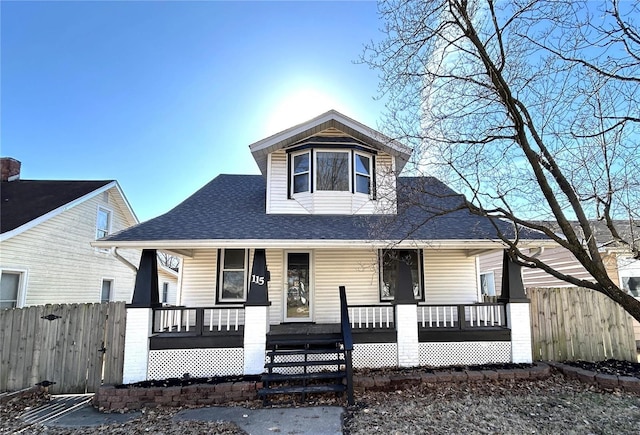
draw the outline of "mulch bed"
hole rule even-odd
[[[603,374],[635,377],[640,378],[640,363],[636,363],[632,362],[615,360],[610,359],[605,361],[595,362],[580,361],[564,362],[565,365],[567,365],[581,368],[585,370]]]

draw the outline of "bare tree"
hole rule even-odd
[[[464,206],[474,213],[514,224],[515,236],[499,233],[512,259],[523,266],[539,268],[564,281],[601,292],[618,303],[635,318],[640,320],[640,303],[621,289],[608,275],[598,247],[610,240],[640,259],[639,235],[640,183],[638,174],[640,158],[640,32],[636,21],[640,15],[639,3],[614,0],[591,1],[485,0],[391,0],[380,3],[379,10],[384,22],[385,39],[368,45],[362,60],[382,73],[381,94],[387,98],[387,116],[381,128],[392,137],[410,143],[415,150],[410,172],[438,176],[467,196]],[[538,230],[570,252],[595,279],[595,283],[558,271],[521,247],[521,230]],[[603,221],[607,231],[596,233],[593,223]]]
[[[180,263],[180,259],[177,257],[169,254],[165,252],[158,251],[157,255],[160,263],[162,265],[177,272],[179,269]]]

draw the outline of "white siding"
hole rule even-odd
[[[342,285],[346,287],[348,303],[354,305],[379,304],[378,251],[370,247],[361,247],[350,249],[316,249],[311,252],[312,265],[313,321],[320,323],[336,323],[340,320],[338,287]],[[477,290],[475,258],[466,256],[463,250],[425,250],[424,255],[425,272],[426,304],[446,304],[469,303],[477,301]],[[185,258],[183,264],[182,291],[182,305],[191,306],[210,306],[215,304],[216,272],[216,249],[196,250],[193,258]],[[283,321],[283,297],[286,286],[284,266],[285,250],[275,249],[266,249],[267,265],[271,275],[271,280],[268,284],[270,305],[269,315],[271,324],[277,324]]]
[[[581,279],[593,281],[591,276],[565,248],[558,247],[545,249],[539,258],[553,268],[561,272],[575,277]],[[539,269],[522,268],[523,281],[525,288],[530,287],[568,287],[573,285],[554,277]],[[491,253],[480,255],[480,273],[494,271],[496,294],[501,294],[502,272],[503,250],[499,250]]]
[[[33,227],[1,243],[0,267],[23,269],[27,271],[26,294],[25,305],[37,305],[49,303],[91,303],[100,301],[102,280],[107,279],[112,280],[112,300],[130,302],[135,281],[135,273],[108,252],[103,252],[90,246],[90,242],[95,241],[98,206],[111,210],[111,232],[116,232],[130,225],[118,199],[119,195],[115,187],[108,191],[108,200],[103,194],[98,194],[44,222]],[[139,252],[135,250],[118,250],[120,254],[136,266],[139,261]]]
[[[466,255],[465,250],[424,250],[424,262],[425,304],[461,304],[478,302],[478,289],[475,257]]]
[[[347,192],[330,192],[316,191],[312,193],[296,194],[295,198],[289,199],[287,194],[288,182],[287,153],[283,150],[278,150],[270,155],[270,161],[266,213],[306,214],[355,214],[394,213],[396,209],[395,192],[395,177],[392,170],[393,160],[389,154],[380,154],[376,156],[376,166],[375,171],[377,191],[377,200],[372,200],[366,195]]]
[[[159,293],[160,301],[162,302],[163,283],[168,283],[168,297],[166,303],[173,305],[177,305],[177,277],[165,271],[158,267],[158,279]]]

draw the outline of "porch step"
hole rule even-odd
[[[273,394],[303,394],[312,393],[335,392],[341,393],[346,391],[346,386],[342,384],[328,384],[324,385],[295,386],[285,386],[274,388],[262,388],[257,391],[258,396],[264,397]]]
[[[310,373],[288,374],[282,374],[278,373],[266,374],[262,375],[262,382],[280,382],[298,380],[316,380],[339,379],[343,378],[347,375],[345,371],[334,371],[332,372],[316,372]]]
[[[277,347],[304,347],[308,348],[321,345],[333,345],[337,347],[341,342],[341,336],[323,336],[317,337],[301,335],[299,336],[285,337],[287,336],[267,337],[266,343],[267,347],[273,349]]]
[[[307,393],[337,392],[341,393],[347,390],[343,380],[347,378],[345,353],[341,334],[326,333],[318,334],[289,334],[268,335],[267,339],[267,361],[265,365],[266,373],[262,375],[263,388],[258,391],[258,395],[263,398],[265,405],[269,395],[296,394],[301,394],[304,402]],[[280,373],[282,371],[291,373]]]
[[[341,359],[335,360],[318,360],[298,361],[276,362],[270,362],[265,364],[265,368],[270,369],[270,368],[295,367],[307,367],[311,366],[334,365],[341,365],[345,364],[345,361]]]
[[[303,355],[332,354],[339,354],[344,353],[343,349],[337,347],[335,348],[322,348],[300,349],[280,349],[268,351],[266,354],[269,357],[273,356],[286,355]]]

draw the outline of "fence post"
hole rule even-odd
[[[139,382],[147,379],[149,349],[149,337],[151,333],[153,308],[142,308],[128,307],[126,317],[124,356],[123,379],[124,384]]]

